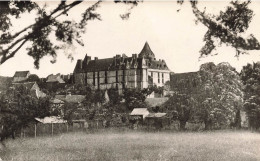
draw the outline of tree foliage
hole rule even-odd
[[[14,133],[18,131],[23,127],[26,127],[30,122],[34,121],[34,118],[37,117],[42,118],[46,116],[50,116],[50,97],[40,98],[39,99],[32,95],[31,96],[31,91],[22,86],[19,87],[11,89],[10,89],[4,94],[0,96],[0,116],[1,134],[0,132],[1,141],[11,136],[14,137]]]
[[[247,37],[245,37],[245,32],[248,28],[251,21],[253,17],[253,12],[248,6],[252,1],[232,1],[230,6],[227,7],[225,11],[221,11],[219,15],[215,15],[207,14],[204,10],[203,12],[198,9],[197,4],[198,1],[190,1],[194,15],[196,16],[197,20],[207,27],[208,30],[204,36],[205,44],[200,51],[201,55],[202,56],[211,54],[216,47],[216,43],[222,44],[223,43],[227,45],[235,48],[237,52],[236,55],[238,56],[241,54],[245,53],[250,50],[260,50],[260,46],[259,41],[255,38],[253,34],[251,34]]]
[[[199,76],[200,84],[198,87],[199,92],[194,97],[197,103],[197,107],[196,112],[197,118],[205,123],[205,127],[206,129],[226,127],[232,123],[237,122],[236,117],[237,112],[239,112],[241,108],[243,103],[243,99],[242,84],[238,74],[233,67],[232,67],[227,63],[221,63],[217,65],[213,63],[207,63],[202,65],[199,72]]]
[[[171,96],[170,96],[168,100],[164,103],[162,112],[163,111],[169,113],[171,113],[173,121],[174,120],[178,120],[180,123],[180,129],[183,130],[185,129],[185,126],[188,120],[189,121],[191,119],[194,112],[194,104],[193,106],[194,101],[191,95],[176,93],[175,93]]]
[[[62,16],[66,16],[71,9],[84,1],[62,1],[50,12],[47,11],[46,7],[40,7],[36,2],[26,1],[5,1],[0,3],[1,11],[1,15],[0,32],[2,33],[0,39],[0,64],[2,64],[7,60],[13,57],[21,48],[26,43],[28,43],[27,54],[33,58],[35,67],[39,69],[39,60],[43,57],[47,55],[51,55],[54,59],[52,60],[53,64],[56,61],[57,51],[58,50],[63,48],[65,44],[68,45],[72,45],[73,43],[77,43],[84,46],[81,39],[81,35],[85,32],[85,27],[89,20],[100,19],[100,15],[94,12],[99,5],[100,1],[86,9],[82,15],[81,21],[77,23],[73,21],[58,19]],[[21,14],[26,12],[30,12],[34,11],[37,12],[37,17],[34,24],[28,26],[21,30],[16,33],[12,33],[9,29],[12,24],[10,17],[14,16],[18,19]],[[49,38],[53,32],[56,37],[60,43],[52,42]]]
[[[126,106],[127,106],[130,111],[134,109],[135,108],[145,108],[147,107],[145,102],[146,96],[145,92],[142,91],[135,88],[131,89],[125,89],[124,92],[123,97],[125,101]]]
[[[29,82],[35,82],[39,83],[40,82],[40,78],[35,74],[31,74],[31,76],[30,74],[27,80]]]
[[[245,111],[246,111],[250,127],[257,129],[260,127],[260,62],[256,62],[258,63],[248,64],[245,66],[243,68],[241,72],[241,78],[243,82],[244,100],[245,100],[244,107]]]

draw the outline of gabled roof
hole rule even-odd
[[[16,71],[14,75],[14,77],[27,77],[27,76],[29,73],[29,71]]]
[[[34,119],[44,124],[55,123],[67,123],[67,121],[62,119],[62,118],[55,116],[52,116],[48,117],[40,118],[36,118]]]
[[[45,82],[52,82],[65,83],[65,81],[61,78],[60,74],[52,75],[52,74],[47,77],[47,81]]]
[[[134,108],[132,112],[130,114],[131,116],[138,115],[143,115],[144,117],[148,115],[149,114],[149,110],[148,112],[147,108]]]
[[[40,90],[35,90],[36,97],[38,98],[42,98],[46,97],[46,94]]]

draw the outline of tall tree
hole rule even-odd
[[[134,109],[135,108],[145,108],[147,107],[147,103],[146,105],[145,100],[147,96],[147,91],[148,93],[147,89],[139,90],[135,88],[131,88],[133,89],[125,89],[123,94],[123,98],[125,101],[126,106],[127,106],[130,111]]]
[[[246,111],[249,123],[249,126],[256,129],[259,129],[260,125],[260,62],[258,62],[251,64],[246,64],[248,65],[244,66],[241,72],[241,78],[243,82],[244,88],[243,86],[244,96],[244,101],[245,99],[244,107],[245,111]]]
[[[197,110],[196,110],[198,118],[205,123],[205,129],[218,128],[223,127],[221,126],[227,127],[232,123],[237,122],[236,115],[240,110],[242,106],[243,102],[242,82],[241,82],[238,74],[234,68],[227,63],[221,63],[216,66],[214,63],[206,63],[201,66],[199,73],[200,84],[198,87],[199,92],[194,96],[196,100],[197,104]],[[238,122],[236,126],[239,126]]]
[[[164,104],[163,106],[163,110],[162,111],[173,114],[172,115],[172,119],[174,120],[178,120],[180,124],[180,128],[181,130],[185,130],[186,123],[192,118],[192,114],[194,113],[194,101],[191,95],[186,94],[174,93]]]
[[[26,127],[30,122],[34,121],[34,117],[38,117],[42,118],[50,115],[50,101],[49,97],[41,98],[36,98],[35,96],[31,95],[31,91],[27,89],[23,86],[19,86],[21,87],[14,88],[9,89],[6,93],[1,95],[0,100],[0,121],[1,131],[0,136],[2,141],[11,136],[14,138],[14,134],[15,132],[20,130],[22,127]]]

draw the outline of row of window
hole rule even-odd
[[[158,82],[159,84],[161,79],[160,78],[160,73],[158,71],[157,75],[158,73]],[[162,83],[164,83],[164,73],[162,73]],[[151,76],[153,79],[153,72],[151,72]]]
[[[100,83],[99,77],[99,73],[98,71],[97,78],[98,78],[96,83],[96,78],[95,73],[96,72],[93,72],[93,85],[95,86],[97,82],[99,85]],[[161,77],[163,78],[160,78],[160,74],[159,72],[155,72],[158,74],[158,83],[161,83],[162,80],[162,83],[166,82],[164,80],[164,73],[161,73]],[[105,78],[104,83],[107,84],[108,82],[107,71],[105,71]],[[125,71],[123,71],[122,82],[125,82]],[[119,82],[118,77],[118,71],[116,71],[116,83],[117,83]],[[151,78],[153,78],[153,74],[155,73],[151,72]],[[141,75],[143,74],[141,69]],[[142,78],[141,76],[140,78]]]

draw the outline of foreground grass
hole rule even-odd
[[[77,161],[94,160],[98,161],[113,160],[177,160],[208,161],[213,160],[239,161],[260,160],[260,134],[242,131],[232,132],[223,131],[196,133],[170,133],[162,132],[156,133],[134,132],[110,132],[104,131],[90,134],[82,132],[76,133],[69,133],[52,137],[44,137],[9,140],[6,142],[7,150],[0,153],[0,157],[5,161],[13,160],[16,161],[64,161],[68,160]]]

